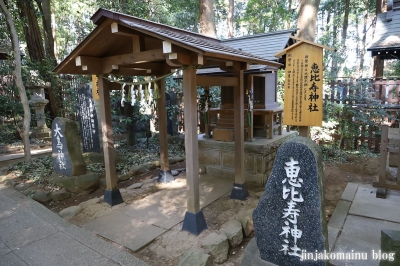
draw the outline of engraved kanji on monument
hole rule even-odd
[[[80,125],[80,129],[82,141],[83,152],[100,152],[100,145],[98,121],[95,106],[92,95],[92,90],[88,84],[86,84],[77,91],[78,107],[78,116]]]
[[[61,174],[68,176],[74,176],[81,175],[86,173],[86,165],[83,158],[81,150],[79,138],[77,125],[74,121],[64,118],[57,117],[53,120],[51,129],[52,143],[52,152],[53,166],[56,173]]]
[[[266,187],[257,207],[253,213],[253,220],[257,245],[260,252],[261,259],[280,266],[308,265],[327,265],[328,261],[322,259],[314,261],[304,259],[301,254],[310,253],[322,253],[329,252],[327,228],[325,217],[325,208],[323,190],[323,175],[322,156],[320,148],[310,139],[301,137],[296,137],[282,144],[277,153],[272,172],[267,182]]]

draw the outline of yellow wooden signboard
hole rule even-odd
[[[99,96],[98,83],[98,77],[96,75],[92,75],[92,94],[93,100],[99,100]]]
[[[304,42],[286,51],[286,73],[285,82],[284,105],[284,117],[283,121],[286,125],[309,126],[322,126],[322,111],[323,89],[323,48],[309,43]]]

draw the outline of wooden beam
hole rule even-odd
[[[137,35],[135,31],[132,29],[128,27],[121,25],[116,22],[112,22],[114,23],[111,23],[111,32],[114,34],[122,35],[126,36],[130,36]]]
[[[83,49],[88,46],[89,43],[91,43],[90,41],[97,37],[97,35],[101,34],[103,30],[109,27],[111,23],[109,19],[107,19],[107,20],[97,27],[89,34],[85,40],[87,42],[82,42],[79,46],[80,49]],[[62,69],[73,60],[75,60],[75,59],[78,55],[77,49],[74,49],[68,57],[57,66],[54,70],[57,73],[61,74],[60,69]],[[84,74],[84,72],[81,73]]]
[[[119,70],[113,73],[113,74],[117,75],[126,76],[159,76],[163,74],[165,72],[159,71],[153,71],[150,73],[147,72],[147,70],[139,70],[128,68],[120,68]]]
[[[206,76],[198,75],[196,85],[199,86],[205,87],[206,86],[237,86],[239,83],[239,79],[236,77],[232,77],[212,76]]]
[[[183,69],[183,83],[184,103],[185,108],[184,112],[185,134],[186,169],[187,190],[188,194],[187,205],[187,211],[190,213],[195,214],[200,211],[199,195],[199,175],[198,152],[197,118],[197,103],[196,80],[196,69],[192,68]]]
[[[144,37],[142,36],[137,35],[133,35],[132,37],[133,45],[133,53],[138,53],[144,50],[145,50],[145,44]]]
[[[157,112],[159,128],[160,155],[160,169],[161,171],[165,171],[169,170],[168,148],[167,131],[167,112],[166,107],[165,84],[165,79],[164,79],[157,81],[159,89],[160,97],[157,101]]]
[[[165,60],[165,57],[162,51],[162,49],[154,49],[156,50],[151,50],[135,53],[125,54],[106,57],[102,58],[102,63],[104,64],[117,65],[124,65],[141,63],[159,61]]]
[[[159,70],[161,69],[169,71],[171,68],[164,62],[163,62],[155,63],[142,63],[125,65],[121,65],[121,68],[129,68],[139,70],[145,70],[150,69],[155,70]]]
[[[237,67],[234,72],[234,76],[239,79],[239,84],[234,87],[234,117],[235,125],[234,123],[235,155],[235,184],[241,185],[245,183],[244,168],[244,106],[244,71]]]
[[[166,58],[168,59],[167,62],[170,65],[175,67],[178,66],[203,65],[203,57],[198,55],[199,54],[179,53],[169,53]]]
[[[172,43],[167,41],[163,41],[163,52],[164,54],[168,54],[173,53],[172,44]]]
[[[250,64],[245,62],[239,62],[227,61],[219,65],[220,69],[226,71],[233,72],[238,67],[242,70],[248,70],[250,66]]]
[[[75,65],[77,66],[81,66],[83,71],[88,71],[97,73],[98,72],[101,70],[101,59],[97,57],[81,56],[77,56],[75,59]]]
[[[100,101],[101,119],[102,139],[103,143],[104,157],[107,190],[113,191],[113,190],[117,189],[117,182],[118,180],[116,172],[115,152],[114,145],[111,114],[110,98],[109,85],[110,85],[109,81],[103,78],[99,78],[98,81],[99,95]]]

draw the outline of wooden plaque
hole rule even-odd
[[[286,75],[284,99],[284,124],[288,125],[307,126],[322,126],[322,111],[323,89],[323,48],[307,43],[303,43],[287,51],[286,56]]]

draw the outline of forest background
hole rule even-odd
[[[400,64],[398,59],[386,60],[384,68],[383,61],[374,60],[366,50],[373,39],[377,14],[386,11],[386,0],[291,0],[287,1],[275,0],[135,0],[128,1],[86,0],[79,1],[67,0],[0,0],[8,11],[14,24],[20,53],[22,77],[24,84],[36,83],[40,80],[51,84],[51,88],[48,92],[49,104],[48,110],[49,123],[55,116],[66,116],[71,104],[60,103],[60,91],[63,87],[63,80],[52,72],[53,68],[67,56],[95,27],[90,18],[99,7],[166,24],[183,29],[213,36],[222,39],[295,28],[299,26],[299,14],[303,16],[301,7],[309,5],[317,8],[317,14],[305,14],[315,21],[315,42],[336,48],[338,52],[324,51],[324,75],[327,80],[346,77],[363,78],[390,76],[400,76]],[[10,60],[0,61],[0,78],[13,76],[14,65],[18,58],[13,57],[11,31],[6,19],[6,13],[4,7],[0,13],[0,48],[10,52]],[[18,95],[20,92],[14,87],[9,91],[3,91],[0,95],[0,113],[10,119],[15,119],[17,113],[24,116]],[[340,126],[343,132],[347,132],[351,120]],[[166,88],[176,86],[173,80],[169,80]],[[21,133],[27,131],[22,128],[17,131]],[[213,98],[218,103],[218,95]]]

